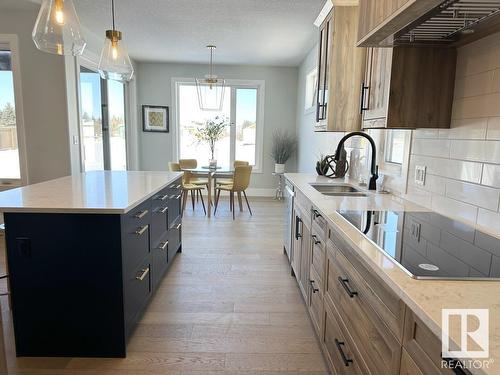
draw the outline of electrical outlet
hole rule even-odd
[[[426,166],[421,166],[417,165],[415,168],[415,178],[414,180],[416,185],[424,186],[425,185],[426,173]]]

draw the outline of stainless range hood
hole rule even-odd
[[[494,17],[500,14],[500,0],[447,0],[438,6],[397,32],[382,44],[402,45],[407,44],[450,44],[469,34],[473,34],[480,27],[490,21]]]

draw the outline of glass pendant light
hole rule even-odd
[[[197,78],[196,81],[199,105],[201,110],[212,111],[218,111],[222,110],[225,86],[225,80],[219,77],[213,73],[213,51],[217,47],[214,45],[209,45],[206,47],[210,50],[209,73],[203,78]]]
[[[85,47],[86,43],[82,35],[79,20],[74,7],[73,0],[43,0],[32,33],[32,38],[37,48],[42,51],[59,55],[81,55]]]
[[[124,82],[129,81],[133,78],[134,70],[126,49],[122,41],[122,32],[115,29],[115,15],[114,0],[111,1],[112,9],[112,30],[106,30],[106,36],[104,41],[104,45],[102,50],[98,67],[98,71],[103,79],[109,79]]]

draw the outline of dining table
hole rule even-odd
[[[181,171],[188,172],[194,176],[201,177],[207,177],[208,182],[207,187],[208,191],[207,212],[207,217],[211,217],[212,204],[216,199],[216,194],[217,178],[232,178],[234,174],[234,167],[230,167],[218,166],[214,168],[207,166],[199,166],[195,168],[185,168]],[[213,192],[213,200],[212,197],[212,190]]]

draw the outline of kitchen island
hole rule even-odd
[[[125,357],[128,340],[144,309],[176,254],[181,251],[181,183],[182,173],[156,172],[95,171],[61,178],[0,193],[0,211],[4,213],[6,228],[6,240],[10,287],[17,356]]]

